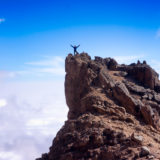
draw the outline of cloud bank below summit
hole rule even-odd
[[[63,85],[63,81],[61,82],[55,82],[25,83],[27,82],[19,83],[9,83],[3,84],[3,88],[1,85],[1,91],[0,96],[1,100],[3,96],[3,106],[6,101],[5,106],[0,107],[0,118],[1,116],[0,125],[1,125],[0,132],[0,137],[1,141],[0,146],[0,160],[7,160],[12,158],[14,160],[23,160],[28,159],[30,160],[40,156],[40,154],[44,152],[48,152],[48,147],[50,146],[54,136],[63,124],[66,119],[68,109],[65,103],[65,99],[63,91],[64,91]]]

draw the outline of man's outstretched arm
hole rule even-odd
[[[73,45],[69,45],[73,48],[75,47]]]
[[[80,45],[77,46],[77,47],[78,48]]]

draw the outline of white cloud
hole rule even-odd
[[[0,80],[4,80],[13,78],[17,79],[21,78],[26,79],[41,78],[53,77],[55,78],[64,77],[65,73],[64,60],[64,58],[56,56],[57,57],[45,57],[45,59],[39,61],[29,62],[25,63],[23,67],[24,68],[25,68],[24,70],[14,71],[4,71],[0,70]]]
[[[144,55],[132,55],[134,56],[130,55],[128,56],[118,56],[112,57],[120,64],[124,63],[125,64],[129,64],[135,62],[140,59],[144,57]]]
[[[26,67],[26,69],[21,71],[16,71],[16,74],[19,75],[23,76],[27,75],[38,76],[64,76],[65,74],[64,63],[64,59],[61,57],[55,56],[57,57],[45,57],[45,59],[43,60],[38,61],[30,62],[25,63]]]
[[[46,68],[38,69],[34,69],[34,72],[41,73],[41,74],[45,73],[48,74],[52,74],[61,76],[62,74],[62,76],[65,75],[65,71],[64,68],[58,67],[60,68]]]
[[[0,18],[0,24],[6,21],[5,20],[4,18]]]
[[[0,152],[0,159],[3,160],[12,160],[10,159],[15,160],[22,160],[22,157],[13,152],[1,151]]]
[[[62,126],[67,118],[68,109],[65,102],[64,89],[64,81],[54,81],[50,82],[7,82],[0,85],[1,90],[0,95],[2,102],[6,102],[5,107],[0,108],[0,160],[6,160],[10,159],[17,160],[32,160],[41,156],[42,153],[48,152],[48,150],[51,145],[53,139],[57,132]]]
[[[4,99],[0,99],[0,108],[3,107],[5,107],[7,105],[7,101]]]
[[[10,78],[14,78],[16,76],[16,72],[12,71],[5,71],[1,70],[0,73],[0,79]]]
[[[47,59],[39,61],[30,62],[24,63],[27,64],[35,66],[55,66],[53,67],[58,66],[62,66],[60,65],[64,63],[64,59],[61,57],[56,56],[54,57],[44,57]]]

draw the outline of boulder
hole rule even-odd
[[[158,79],[159,76],[158,73],[155,72],[149,65],[145,64],[139,65],[139,64],[135,66],[130,66],[127,68],[128,72],[128,75],[133,78],[137,81],[139,82],[146,87],[150,88],[151,89],[155,89],[156,86],[159,80]]]
[[[115,59],[110,58],[106,58],[104,59],[106,66],[107,64],[107,68],[111,70],[116,70],[118,65],[118,64]]]
[[[150,151],[148,147],[144,146],[141,147],[140,157],[148,156],[150,153]]]
[[[140,144],[141,145],[143,141],[143,137],[139,135],[137,135],[134,133],[132,133],[131,137],[131,141],[132,140],[138,144]]]

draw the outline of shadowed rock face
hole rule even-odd
[[[89,55],[85,53],[74,55],[70,54],[66,57],[65,66],[66,73],[65,82],[65,88],[66,102],[69,108],[68,119],[62,128],[57,134],[50,149],[49,153],[43,155],[39,160],[104,160],[139,159],[149,159],[149,157],[160,158],[160,152],[158,152],[160,145],[160,100],[158,75],[146,62],[142,64],[140,63],[128,65],[119,65],[114,59],[97,57],[93,61]]]
[[[159,86],[159,82],[158,78],[159,76],[150,66],[145,63],[144,64],[138,63],[139,64],[134,64],[127,66],[123,67],[123,70],[126,71],[127,71],[128,75],[134,79],[138,82],[145,87],[147,87],[154,90],[155,89]]]

